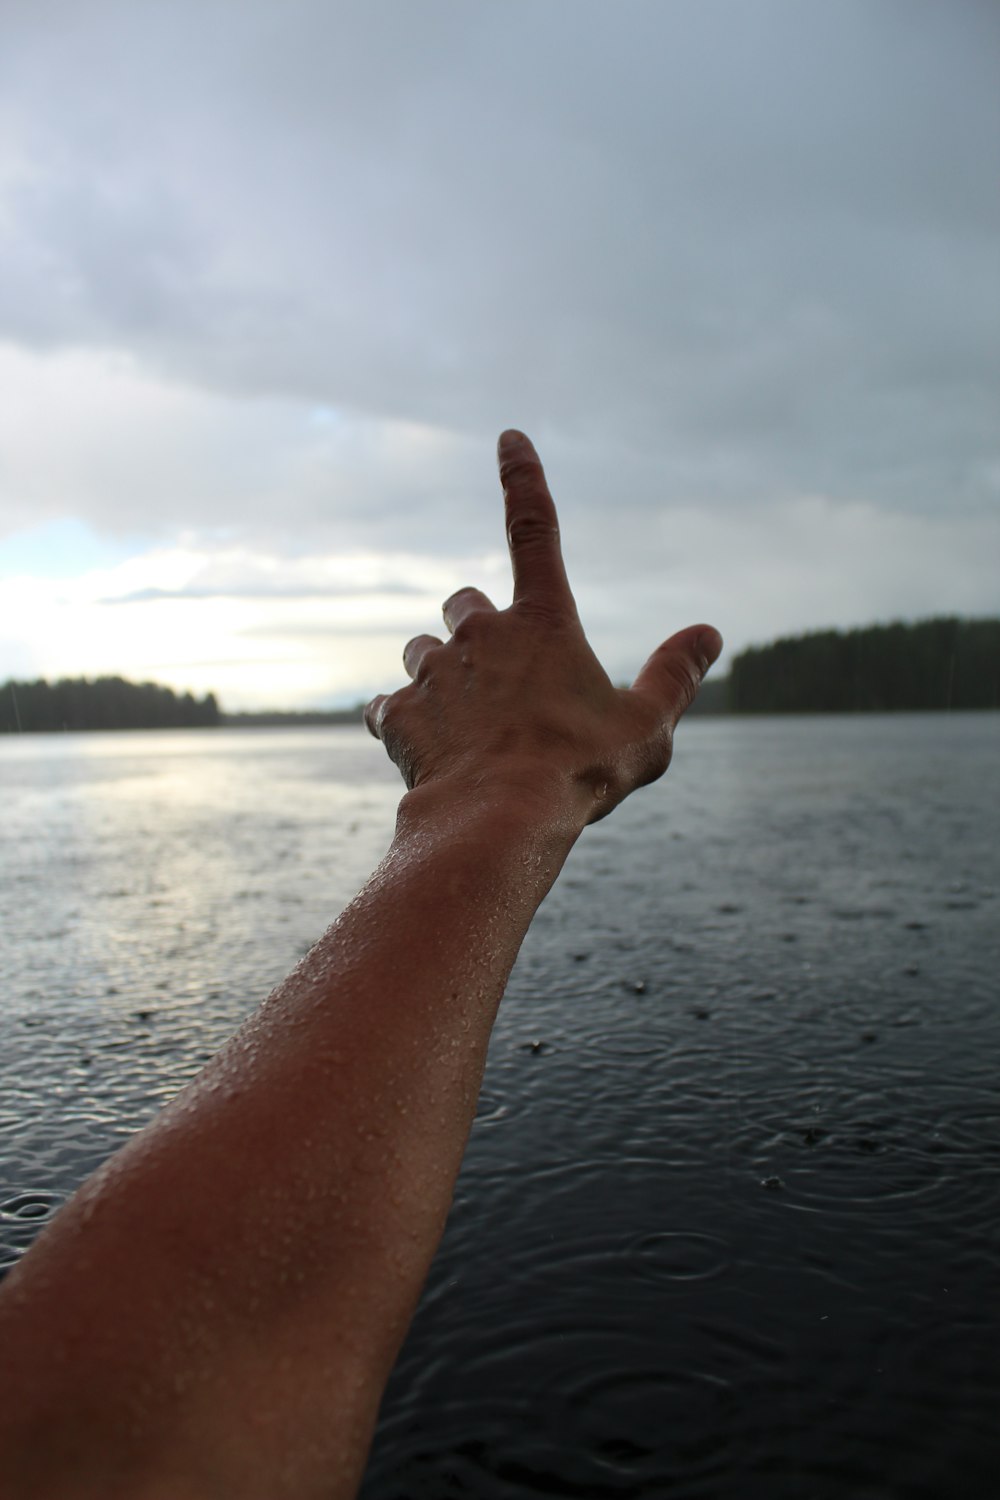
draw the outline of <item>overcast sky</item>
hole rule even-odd
[[[1000,7],[994,0],[353,0],[37,0],[0,11],[0,677],[116,672],[219,693],[226,707],[350,702],[399,684],[404,640],[438,626],[440,600],[467,581],[510,601],[493,444],[504,425],[522,426],[538,443],[561,511],[565,551],[585,626],[616,681],[631,676],[656,642],[685,623],[709,619],[725,633],[728,654],[781,633],[946,612],[1000,611]]]

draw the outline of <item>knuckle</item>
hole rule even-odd
[[[414,676],[414,682],[422,686],[427,685],[440,661],[443,646],[433,645],[426,648],[418,661]]]
[[[478,590],[473,586],[463,586],[452,593],[444,602],[442,609],[446,611],[463,597],[478,594]]]
[[[635,773],[637,786],[647,785],[659,779],[667,770],[671,762],[673,750],[673,732],[670,725],[663,725],[641,748],[638,753]]]
[[[506,489],[511,487],[522,488],[533,485],[538,486],[544,484],[542,465],[536,456],[523,452],[517,452],[504,457],[500,464],[499,475],[502,486]]]
[[[415,732],[420,725],[412,718],[411,709],[418,701],[415,686],[411,683],[388,696],[377,698],[367,707],[366,719],[370,713],[373,722],[368,725],[381,741],[389,758],[398,768],[407,786],[412,789],[418,777],[419,755],[417,747],[418,736]]]
[[[697,693],[701,682],[701,676],[692,662],[686,657],[673,655],[665,665],[665,675],[674,693],[679,712],[683,713],[690,705]]]
[[[391,707],[391,698],[386,698],[375,712],[375,727],[379,738],[386,742],[391,732],[394,722],[394,717]]]
[[[365,706],[363,717],[365,725],[373,737],[379,738],[379,712],[383,698],[379,694]]]
[[[544,597],[534,597],[519,600],[514,607],[517,615],[528,625],[545,628],[550,631],[557,632],[564,628],[571,616],[563,600]]]
[[[550,514],[539,511],[522,511],[510,519],[507,526],[508,543],[512,550],[522,551],[540,548],[548,548],[559,543],[559,531]]]
[[[378,712],[377,721],[381,738],[385,741],[398,737],[405,715],[405,695],[409,689],[403,688],[384,699]]]
[[[467,615],[457,622],[452,633],[452,639],[460,645],[468,644],[481,638],[486,624],[487,616],[481,612],[475,612]]]

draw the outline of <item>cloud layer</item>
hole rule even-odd
[[[152,556],[184,536],[209,570],[242,552],[259,560],[228,586],[246,598],[262,568],[390,554],[494,571],[501,529],[488,456],[498,429],[513,422],[537,436],[561,499],[573,573],[620,671],[687,616],[715,618],[734,646],[782,630],[937,610],[995,610],[999,488],[1000,204],[998,200],[1000,15],[993,5],[855,0],[821,8],[780,0],[594,3],[576,0],[344,4],[182,1],[168,7],[46,2],[7,18],[0,62],[0,538],[69,515]],[[151,563],[128,608],[164,606]]]

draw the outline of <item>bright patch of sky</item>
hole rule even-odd
[[[138,539],[101,536],[85,522],[72,516],[47,521],[0,538],[0,580],[21,574],[53,580],[75,577],[81,572],[112,564],[125,558],[141,543]]]

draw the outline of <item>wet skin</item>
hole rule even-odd
[[[491,1028],[523,936],[582,829],[668,768],[674,728],[722,645],[711,626],[690,626],[656,648],[630,689],[614,688],[585,639],[563,567],[556,514],[536,452],[522,433],[507,431],[498,450],[514,585],[512,604],[500,611],[477,589],[461,589],[443,605],[448,639],[419,635],[404,648],[408,685],[369,704],[366,719],[407,782],[390,850],[359,896],[190,1086],[84,1184],[0,1287],[0,1467],[9,1500],[68,1500],[351,1497],[360,1483],[382,1392],[441,1234],[475,1108]]]

